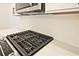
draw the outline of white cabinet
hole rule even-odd
[[[79,11],[79,3],[45,3],[45,7],[42,8],[45,8],[45,12],[43,13],[53,13],[51,14],[58,13],[75,13],[73,12],[78,13]],[[13,8],[13,14],[15,15],[19,15],[21,14],[17,14],[16,10],[14,9],[16,9],[15,4],[14,2],[13,6],[14,10]],[[27,14],[32,14],[30,12]],[[27,8],[28,10],[30,9],[28,8]],[[39,11],[38,14],[40,14]],[[35,8],[30,8],[33,9]],[[39,8],[38,6],[37,8]],[[25,10],[24,9],[24,11],[25,11]],[[34,13],[35,13],[35,12],[34,11]]]
[[[46,3],[46,7],[45,5],[46,10],[45,8],[46,13],[54,13],[67,12],[71,12],[76,11],[74,12],[79,11],[79,4],[77,3]]]

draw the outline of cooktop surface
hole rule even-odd
[[[51,41],[53,40],[53,37],[50,37],[50,36],[39,33],[35,32],[36,31],[26,30],[28,31],[19,32],[14,34],[8,35],[6,37],[16,49],[19,53],[21,56],[32,56],[33,55],[42,48],[46,45]]]

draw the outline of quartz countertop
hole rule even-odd
[[[63,43],[61,43],[62,42],[55,39],[51,41],[52,41],[36,53],[34,54],[34,56],[76,56],[76,55],[79,55],[77,53],[75,53],[69,50],[68,48],[67,49],[65,47],[67,47],[67,45]],[[21,31],[25,31],[21,29],[17,29],[17,28],[10,28],[10,29],[0,30],[0,33],[2,36],[5,36],[13,33],[16,33]],[[79,50],[75,48],[74,50]],[[16,56],[18,56],[18,54],[16,53]],[[70,46],[72,48],[72,46]],[[12,45],[9,43],[9,44]],[[12,46],[13,49],[13,46]],[[17,51],[16,51],[17,52]]]

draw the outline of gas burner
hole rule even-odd
[[[40,33],[38,33],[34,31],[28,30],[29,31],[25,31],[13,34],[9,35],[6,36],[6,37],[12,44],[20,54],[22,56],[31,56],[35,54],[36,52],[42,48],[51,41],[53,40],[53,37],[48,36]]]

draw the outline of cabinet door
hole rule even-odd
[[[46,11],[51,11],[60,10],[64,11],[62,10],[74,9],[79,7],[79,4],[77,3],[47,3],[46,6]]]

